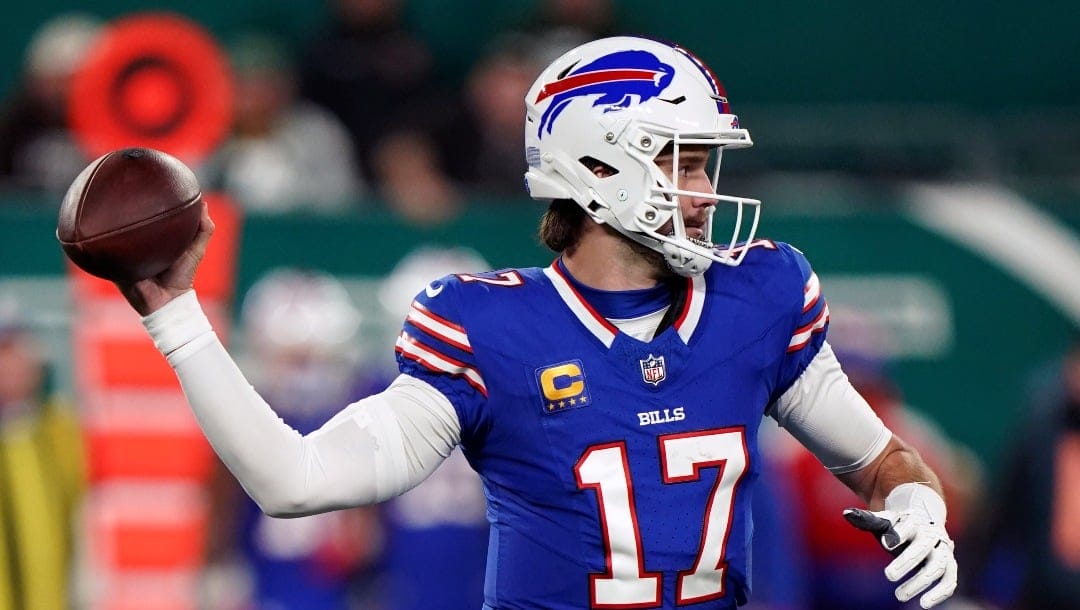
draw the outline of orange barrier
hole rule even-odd
[[[140,324],[139,318],[112,284],[69,266],[74,306],[72,341],[76,391],[86,439],[90,486],[84,506],[83,531],[86,553],[83,577],[93,584],[85,606],[91,610],[196,610],[198,575],[204,561],[208,516],[208,483],[216,460],[184,398],[177,379]],[[195,280],[201,303],[223,341],[228,339],[229,314],[241,217],[236,207],[221,196],[206,195],[217,230]]]

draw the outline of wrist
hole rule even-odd
[[[167,357],[204,334],[212,332],[212,328],[199,303],[194,290],[188,290],[163,303],[160,307],[142,318],[142,322],[158,350]]]
[[[117,284],[121,293],[136,312],[143,318],[151,315],[171,302],[184,293],[191,291],[191,288],[179,290],[165,288],[155,284],[148,279],[130,284]]]
[[[947,516],[947,509],[943,498],[931,487],[923,483],[911,482],[899,485],[892,489],[884,500],[885,509],[896,513],[905,512],[914,512],[925,515],[932,524],[944,524]]]

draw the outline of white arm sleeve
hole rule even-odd
[[[442,393],[419,379],[402,375],[385,391],[347,406],[319,429],[305,436],[288,426],[253,389],[215,335],[193,292],[187,292],[143,319],[144,326],[176,372],[184,392],[202,430],[221,459],[265,513],[275,516],[296,516],[379,502],[402,493],[422,481],[449,455],[460,439],[460,425],[454,408]]]
[[[842,474],[858,470],[870,464],[888,444],[892,434],[848,380],[827,341],[796,382],[766,412],[806,447],[834,474]]]

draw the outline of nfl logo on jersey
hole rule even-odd
[[[662,381],[666,378],[666,372],[664,356],[655,356],[650,353],[647,358],[639,360],[643,379],[647,383],[657,386]]]

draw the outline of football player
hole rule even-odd
[[[801,252],[781,242],[755,238],[760,201],[715,193],[721,153],[751,145],[715,75],[696,56],[676,45],[637,37],[615,37],[583,44],[560,57],[541,73],[526,98],[526,183],[532,197],[550,203],[541,223],[541,237],[559,255],[551,266],[449,276],[433,281],[415,297],[396,344],[400,375],[386,391],[347,406],[319,430],[304,436],[285,426],[246,382],[213,332],[191,288],[195,268],[213,229],[208,215],[188,255],[160,277],[120,287],[177,373],[202,428],[221,457],[266,513],[283,516],[300,515],[383,501],[419,484],[458,444],[484,482],[490,526],[485,608],[734,608],[749,596],[750,499],[760,467],[756,432],[764,414],[775,418],[873,509],[849,515],[858,526],[874,531],[896,558],[885,571],[903,601],[920,594],[926,609],[948,599],[956,585],[956,569],[939,482],[917,453],[891,433],[849,384],[825,338],[830,315],[817,277]],[[730,232],[714,240],[712,216],[722,209]]]

